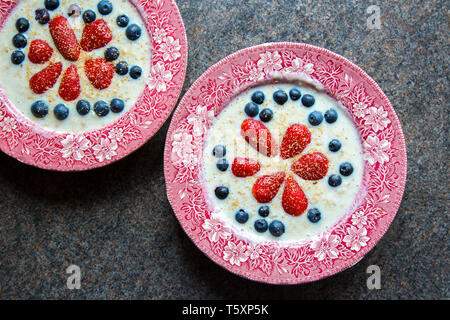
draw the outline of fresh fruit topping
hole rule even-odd
[[[128,16],[127,16],[123,14],[117,17],[116,22],[118,26],[123,28],[127,26],[128,26],[129,22],[129,20]]]
[[[338,118],[338,114],[337,114],[336,110],[332,109],[330,109],[326,111],[324,115],[326,122],[331,124],[332,123],[336,122],[337,118]]]
[[[112,39],[112,33],[108,26],[106,21],[102,19],[99,19],[91,23],[85,25],[82,33],[82,37],[80,43],[83,50],[90,52],[90,51],[101,48],[107,45]]]
[[[224,172],[228,169],[229,165],[228,161],[224,158],[220,159],[219,159],[216,164],[217,169],[223,172]]]
[[[78,60],[80,53],[80,45],[79,45],[74,32],[66,18],[59,16],[53,19],[52,19],[49,25],[50,32],[56,47],[64,58],[70,61],[74,61]]]
[[[17,48],[22,48],[26,47],[27,43],[27,39],[23,34],[19,33],[14,36],[12,40],[13,45]]]
[[[350,176],[353,172],[354,169],[353,168],[352,164],[349,162],[345,162],[340,165],[339,170],[340,174],[344,176]]]
[[[57,119],[63,121],[61,120],[65,120],[68,117],[69,113],[69,109],[63,104],[59,104],[55,107],[54,112],[54,114]]]
[[[142,69],[138,66],[133,66],[132,68],[131,66],[130,72],[130,76],[131,78],[136,79],[140,78],[142,74]]]
[[[261,91],[257,91],[252,94],[251,99],[254,103],[258,104],[262,104],[264,102],[265,98],[265,96],[263,92]]]
[[[48,9],[38,9],[36,10],[35,11],[35,20],[39,22],[39,23],[43,25],[47,24],[50,20],[50,16],[47,10]]]
[[[293,172],[297,174],[300,177],[305,180],[319,180],[326,176],[328,169],[328,160],[325,155],[319,152],[315,152],[304,155],[294,163],[291,168]]]
[[[283,223],[281,221],[277,220],[273,220],[270,224],[269,226],[269,230],[272,235],[276,237],[280,237],[285,231],[285,227]]]
[[[118,63],[115,68],[116,73],[123,76],[124,74],[125,76],[128,72],[128,65],[126,61],[122,61]]]
[[[225,186],[217,186],[215,190],[215,194],[217,198],[223,200],[227,197],[229,193],[229,189]]]
[[[317,223],[321,218],[321,213],[317,208],[313,208],[309,210],[308,211],[307,216],[310,222],[315,223]]]
[[[282,141],[281,148],[281,156],[284,160],[295,156],[302,152],[311,141],[311,133],[305,125],[301,124],[293,124],[287,129]]]
[[[268,122],[272,120],[273,116],[273,111],[269,108],[265,108],[260,112],[259,116],[261,121],[264,122]]]
[[[317,126],[321,124],[323,120],[323,115],[318,111],[314,111],[309,114],[308,119],[309,123],[314,126]]]
[[[46,9],[53,11],[54,10],[58,8],[60,4],[59,0],[45,0],[45,5]]]
[[[89,9],[84,12],[82,16],[83,20],[86,24],[94,22],[96,19],[96,13],[92,10]]]
[[[71,17],[78,17],[80,16],[82,11],[80,7],[77,5],[75,4],[73,4],[69,6],[68,11],[68,16]]]
[[[30,25],[29,21],[25,18],[22,17],[17,20],[15,25],[18,32],[24,33],[25,32],[29,29]]]
[[[104,101],[99,101],[94,104],[94,111],[98,117],[103,117],[110,113],[109,105]]]
[[[81,92],[80,82],[76,66],[72,64],[66,69],[63,75],[59,88],[58,92],[62,99],[66,101],[72,101],[78,98]]]
[[[305,94],[302,98],[301,100],[302,104],[306,107],[310,107],[314,105],[315,101],[315,97],[309,94]]]
[[[84,69],[87,77],[91,83],[96,89],[100,90],[105,89],[109,87],[112,81],[114,74],[114,67],[112,63],[107,61],[101,57],[97,59],[91,59],[86,61]]]
[[[225,156],[226,154],[226,147],[223,145],[216,145],[213,149],[213,151],[212,152],[215,157],[220,158]]]
[[[328,184],[332,187],[336,187],[340,185],[342,182],[342,178],[338,175],[334,174],[330,176],[328,180]]]
[[[47,104],[43,101],[42,100],[38,100],[31,105],[31,111],[34,116],[38,118],[43,118],[48,114],[49,108]]]
[[[261,233],[266,232],[268,228],[268,224],[266,220],[263,218],[259,218],[261,219],[256,220],[254,224],[254,227],[256,231]]]
[[[258,210],[258,214],[263,217],[265,217],[269,216],[270,212],[270,209],[268,205],[262,205]]]
[[[276,155],[277,151],[276,145],[269,131],[262,122],[254,119],[247,119],[242,122],[241,127],[241,134],[247,142],[254,148],[262,154],[268,156],[268,157]]]
[[[233,162],[232,167],[232,172],[234,176],[239,177],[245,177],[252,176],[258,172],[261,168],[261,167],[258,161],[252,159],[246,158],[236,157]]]
[[[308,205],[308,201],[304,193],[301,188],[295,180],[291,177],[287,177],[284,190],[282,197],[282,206],[285,212],[293,216],[298,216],[302,214],[306,210]]]
[[[271,201],[277,194],[279,189],[283,182],[285,177],[285,172],[278,172],[273,174],[263,176],[257,179],[252,189],[252,193],[255,199],[260,203],[267,203]]]
[[[11,55],[11,62],[16,65],[20,65],[24,60],[25,58],[25,54],[20,50],[15,50]]]
[[[30,44],[30,46],[28,54],[28,59],[33,63],[37,64],[41,64],[46,62],[49,61],[53,53],[53,50],[48,43],[42,40],[38,39],[37,40],[33,40]]]
[[[290,98],[294,101],[297,101],[299,98],[300,100],[301,94],[300,90],[299,90],[295,88],[294,88],[290,90],[289,94]]]
[[[134,24],[129,25],[126,30],[126,35],[128,39],[134,41],[140,38],[142,32],[141,28],[138,25]]]
[[[278,104],[281,105],[285,104],[288,100],[288,95],[282,90],[278,90],[274,92],[273,97],[274,101]]]
[[[342,145],[341,146],[341,142],[337,139],[334,139],[330,141],[329,146],[329,150],[332,152],[336,152],[340,150]]]
[[[250,117],[255,117],[259,112],[259,108],[257,104],[253,102],[247,103],[244,109],[244,112]]]
[[[119,113],[123,111],[125,107],[125,104],[123,100],[122,99],[114,98],[111,100],[110,107],[111,111],[114,113]]]
[[[106,50],[104,55],[106,60],[108,61],[112,61],[116,60],[120,56],[120,52],[118,48],[114,47],[111,47]]]
[[[235,220],[238,222],[242,224],[247,222],[249,218],[249,214],[243,209],[239,209],[235,214]]]
[[[90,101],[84,100],[79,100],[77,103],[76,107],[77,111],[80,115],[85,115],[89,113],[91,106],[89,102]]]
[[[106,0],[103,0],[99,2],[97,6],[99,12],[103,15],[107,15],[111,13],[113,9],[113,6],[111,2]]]
[[[45,92],[54,86],[62,71],[62,62],[51,64],[47,67],[39,72],[35,74],[30,78],[29,83],[30,89],[36,94],[41,94]]]

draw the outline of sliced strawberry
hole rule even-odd
[[[261,166],[258,161],[252,159],[239,157],[236,157],[232,165],[232,173],[237,177],[245,177],[252,176],[258,172],[260,170]]]
[[[72,101],[78,98],[81,92],[79,76],[78,77],[77,69],[75,65],[70,65],[67,69],[63,75],[59,88],[59,95],[66,101]]]
[[[96,59],[91,59],[86,62],[84,68],[86,76],[94,87],[99,90],[105,89],[109,87],[112,81],[114,74],[114,65],[110,62],[109,62],[102,58]]]
[[[310,153],[303,156],[294,163],[291,168],[293,172],[297,174],[300,177],[305,180],[319,180],[326,176],[328,169],[328,160],[326,156],[319,152],[313,152],[315,153]]]
[[[33,40],[30,44],[28,55],[28,59],[33,63],[37,64],[41,64],[47,62],[51,57],[53,53],[53,50],[47,42],[39,39],[35,40]]]
[[[285,212],[289,214],[294,216],[298,216],[305,212],[308,206],[308,201],[304,193],[301,188],[295,180],[291,177],[287,177],[284,190],[282,197],[282,205]]]
[[[50,21],[49,26],[50,33],[57,48],[61,54],[64,58],[70,61],[77,61],[79,57],[80,53],[80,46],[77,40],[74,32],[66,18],[61,16],[57,16]]]
[[[61,73],[62,69],[62,63],[58,62],[50,65],[44,69],[37,73],[32,76],[29,81],[29,85],[32,91],[36,94],[41,94],[45,92],[49,89],[53,87],[57,81]]]
[[[101,48],[107,45],[112,39],[112,33],[107,24],[103,19],[99,19],[91,23],[86,24],[83,30],[82,34],[81,43],[81,47],[86,51],[90,51]]]
[[[295,156],[302,152],[305,148],[311,141],[311,133],[305,125],[299,124],[292,124],[287,130],[283,138],[281,146],[281,156],[284,160]]]
[[[257,179],[252,189],[252,193],[256,200],[260,203],[267,203],[271,201],[277,194],[279,189],[283,182],[285,177],[285,172],[278,172],[273,174],[263,176]]]
[[[244,138],[251,146],[264,155],[269,157],[277,154],[276,144],[273,139],[269,131],[262,122],[254,119],[247,119],[242,122],[241,127],[241,134]]]

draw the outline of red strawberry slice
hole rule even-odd
[[[77,69],[75,65],[70,65],[67,69],[63,75],[59,88],[59,95],[66,101],[72,101],[78,98],[81,92],[79,76],[78,77]]]
[[[82,49],[89,52],[90,51],[101,48],[107,45],[112,39],[112,33],[107,24],[103,19],[99,19],[91,23],[86,24],[84,28],[82,33],[81,44]]]
[[[287,177],[284,190],[282,197],[282,205],[285,212],[293,216],[298,216],[305,212],[308,206],[308,201],[304,193],[301,188],[295,180],[291,177]]]
[[[300,177],[305,180],[319,180],[326,176],[328,169],[328,160],[326,156],[319,152],[315,152],[313,153],[307,154],[303,156],[294,163],[291,168],[294,173],[295,173]]]
[[[273,174],[263,176],[257,179],[252,189],[252,193],[256,200],[260,203],[267,203],[271,201],[277,194],[279,189],[283,182],[285,177],[285,172],[278,172]]]
[[[311,133],[305,125],[299,124],[292,124],[287,130],[283,138],[281,146],[281,156],[284,160],[295,156],[302,152],[305,148],[311,141]]]
[[[39,39],[35,40],[33,40],[30,44],[28,55],[28,59],[33,63],[37,64],[41,64],[47,62],[51,57],[53,53],[53,50],[47,42]]]
[[[79,57],[80,53],[80,46],[77,40],[74,32],[66,18],[59,16],[54,18],[50,21],[49,26],[50,33],[57,48],[61,54],[64,58],[70,61],[77,61]]]
[[[251,146],[264,155],[270,157],[276,155],[277,153],[276,143],[273,140],[271,135],[269,131],[262,122],[254,119],[247,119],[242,122],[241,127],[241,134],[247,142]]]
[[[57,62],[59,63],[52,64],[32,76],[29,81],[29,85],[32,91],[36,94],[41,94],[45,92],[49,89],[53,87],[57,81],[61,73],[62,69],[62,62]]]
[[[237,177],[245,177],[252,176],[258,172],[260,170],[261,166],[258,161],[252,159],[239,157],[236,157],[232,165],[232,173]]]
[[[105,89],[109,87],[112,81],[114,74],[114,65],[110,62],[109,62],[102,58],[96,59],[91,59],[86,62],[84,67],[86,76],[94,87],[99,90]]]

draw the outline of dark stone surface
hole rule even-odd
[[[366,24],[368,3],[361,1],[329,1],[183,0],[178,3],[186,25],[189,43],[189,63],[183,93],[210,65],[241,48],[272,41],[305,42],[327,48],[348,58],[364,69],[376,80],[392,102],[403,125],[407,144],[409,164],[407,184],[403,201],[397,216],[384,238],[359,264],[333,277],[314,283],[297,286],[271,286],[245,280],[225,271],[205,257],[186,236],[174,216],[166,197],[163,173],[163,150],[168,123],[140,150],[116,164],[90,172],[65,174],[45,171],[23,165],[0,153],[0,298],[33,298],[196,299],[246,298],[301,299],[366,299],[449,298],[448,163],[449,83],[448,3],[444,1],[376,1],[382,13],[382,30],[368,30]],[[80,265],[82,272],[82,289],[71,291],[66,288],[66,268],[71,264]],[[382,273],[382,289],[370,291],[366,286],[366,268],[373,264],[379,265]]]

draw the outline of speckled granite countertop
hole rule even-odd
[[[55,173],[28,167],[0,152],[0,298],[153,299],[220,299],[224,298],[321,299],[367,299],[450,298],[448,231],[449,211],[448,182],[449,66],[448,20],[449,9],[447,1],[376,1],[381,9],[381,30],[367,30],[366,1],[311,1],[290,0],[270,1],[242,0],[184,0],[178,2],[186,26],[189,44],[189,63],[183,93],[211,65],[238,49],[266,42],[279,41],[304,42],[327,48],[352,60],[375,79],[390,99],[402,123],[406,139],[409,163],[407,184],[403,201],[397,216],[384,238],[359,264],[337,275],[315,283],[297,286],[272,286],[248,281],[223,270],[200,252],[181,229],[166,198],[163,170],[163,149],[169,122],[139,151],[111,166],[85,173]],[[82,273],[82,289],[67,290],[65,269],[71,264],[80,265]],[[381,267],[382,289],[370,291],[366,286],[366,268],[373,263]]]

